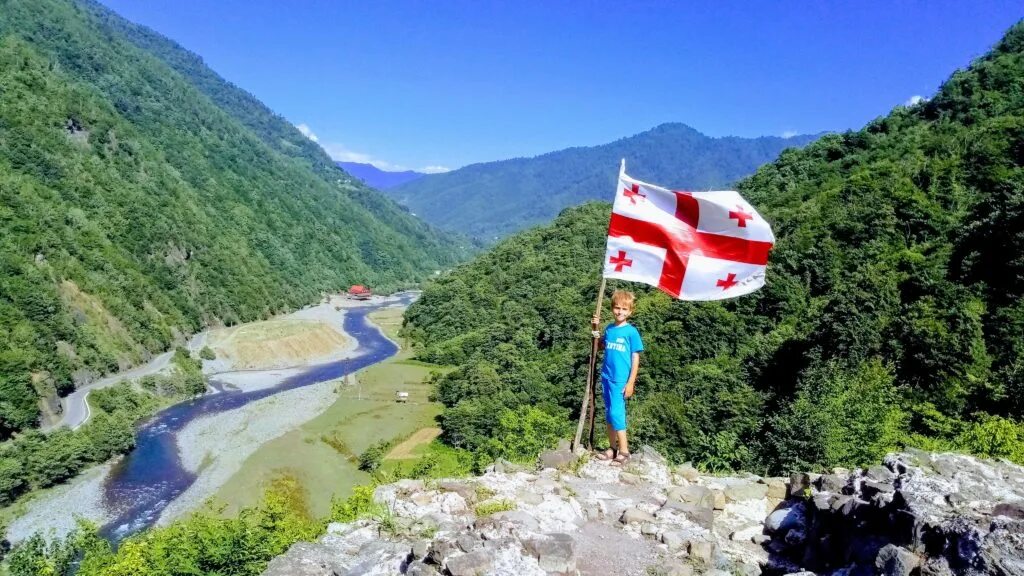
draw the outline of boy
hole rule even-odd
[[[612,464],[623,465],[628,462],[630,455],[626,430],[627,426],[625,407],[625,400],[632,396],[639,365],[640,352],[644,350],[643,344],[637,329],[627,321],[633,311],[635,297],[632,292],[616,289],[611,298],[614,323],[607,326],[598,346],[605,351],[601,373],[602,392],[606,409],[607,430],[610,448],[596,456],[599,460],[612,460]],[[600,313],[591,319],[594,338],[600,338],[602,334],[596,330],[600,321]]]

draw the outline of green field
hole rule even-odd
[[[427,400],[431,388],[424,381],[432,371],[444,370],[436,366],[410,360],[411,352],[404,346],[394,357],[356,373],[354,385],[347,386],[339,379],[340,396],[325,412],[302,426],[260,447],[214,497],[215,502],[227,504],[225,513],[232,514],[241,507],[255,505],[272,479],[284,475],[294,477],[307,490],[312,513],[318,516],[327,515],[332,496],[347,496],[353,486],[368,482],[371,475],[359,470],[356,457],[376,441],[408,437],[420,429],[436,425],[434,418],[442,407]],[[389,308],[369,314],[369,318],[395,341],[402,321],[402,309]],[[408,403],[395,403],[395,391],[405,391],[410,394]]]

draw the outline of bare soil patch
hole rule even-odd
[[[414,459],[420,456],[414,451],[418,447],[429,443],[439,436],[442,432],[441,428],[431,427],[427,427],[419,430],[407,439],[398,445],[385,456],[385,459],[395,460],[408,459]]]

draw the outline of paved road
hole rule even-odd
[[[91,391],[108,387],[125,380],[138,379],[161,371],[167,366],[174,354],[172,349],[155,357],[146,364],[102,378],[94,382],[77,389],[66,397],[61,399],[62,411],[62,419],[54,424],[41,426],[42,430],[48,430],[63,426],[67,426],[74,430],[84,424],[90,416],[90,411],[86,398]],[[193,351],[205,345],[207,332],[203,332],[194,336],[189,343],[188,348]]]

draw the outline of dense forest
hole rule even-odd
[[[724,302],[684,303],[639,285],[611,284],[638,290],[635,321],[647,344],[630,413],[630,431],[639,442],[651,444],[678,461],[690,459],[710,470],[739,469],[773,472],[874,462],[885,451],[905,445],[962,450],[1024,462],[1024,193],[1024,23],[1018,23],[991,52],[952,76],[931,99],[910,107],[901,106],[858,131],[825,136],[802,150],[791,149],[738,185],[741,191],[773,225],[778,241],[770,259],[766,287],[750,296]],[[526,431],[551,430],[567,435],[582,397],[591,316],[600,273],[609,205],[591,204],[564,211],[552,225],[510,237],[485,255],[433,283],[407,312],[405,333],[421,346],[421,358],[461,366],[436,382],[447,443],[482,453],[511,453]],[[503,429],[499,415],[527,414],[532,423]]]
[[[638,179],[686,190],[721,189],[752,173],[761,165],[775,159],[783,149],[805,145],[817,136],[742,138],[735,137],[711,138],[683,124],[671,123],[607,144],[591,147],[576,147],[533,157],[475,164],[448,173],[428,175],[384,192],[430,223],[443,228],[466,233],[487,242],[534,225],[550,222],[562,209],[592,200],[611,199],[620,159],[627,157],[629,173]]]
[[[438,233],[392,201],[348,177],[319,148],[245,92],[225,82],[184,49],[146,29],[128,23],[94,2],[63,0],[4,0],[0,9],[0,440],[38,423],[38,396],[64,392],[99,375],[138,363],[205,325],[248,321],[295,308],[355,282],[383,290],[407,286],[466,255],[467,243]]]

